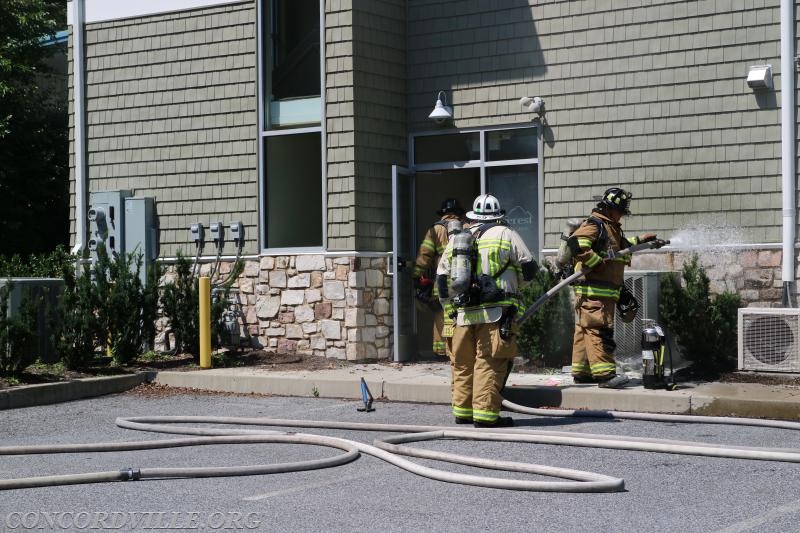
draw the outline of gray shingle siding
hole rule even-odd
[[[401,0],[356,0],[353,12],[355,70],[354,75],[356,110],[356,190],[357,250],[391,250],[391,167],[393,163],[404,164],[407,160],[406,126],[404,113],[406,64],[405,39],[405,2]]]
[[[521,111],[518,101],[521,96],[543,96],[547,103],[547,127],[545,131],[545,247],[555,247],[564,218],[584,215],[594,203],[591,196],[614,184],[632,189],[637,216],[627,221],[628,230],[651,229],[668,233],[704,217],[712,224],[728,224],[741,230],[742,243],[778,242],[781,238],[779,4],[778,0],[751,3],[711,0],[693,2],[585,1],[530,1],[480,2],[409,0],[409,123],[413,132],[430,128],[425,119],[436,90],[447,89],[458,127],[527,122],[534,117]],[[753,92],[745,82],[749,64],[772,63],[777,91],[761,95]]]
[[[385,251],[391,249],[391,163],[404,164],[406,160],[405,95],[405,2],[401,0],[355,0],[326,3],[326,106],[328,134],[328,249],[335,250]]]
[[[253,1],[219,7],[92,24],[86,26],[88,190],[132,189],[139,196],[154,196],[159,220],[162,257],[193,250],[194,244],[189,242],[188,228],[191,223],[241,220],[246,228],[246,253],[257,252],[258,180],[256,166],[256,13]]]

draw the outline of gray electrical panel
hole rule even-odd
[[[124,200],[132,195],[130,190],[115,190],[113,191],[99,191],[90,193],[89,206],[87,216],[89,223],[89,236],[88,247],[93,259],[97,257],[97,246],[104,242],[107,252],[111,255],[125,252],[124,219]]]
[[[89,237],[88,246],[92,260],[97,260],[97,247],[103,242],[111,258],[117,254],[133,254],[134,258],[142,253],[142,267],[140,271],[140,278],[145,285],[148,273],[153,261],[158,257],[158,230],[154,199],[149,197],[133,197],[130,190],[113,190],[111,191],[99,191],[90,193],[90,203],[87,215],[89,222]]]
[[[142,253],[142,267],[140,271],[141,282],[146,285],[148,273],[152,263],[158,256],[158,230],[156,226],[154,204],[153,198],[147,197],[129,197],[125,199],[124,212],[124,234],[125,252],[137,256]]]

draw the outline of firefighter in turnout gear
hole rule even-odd
[[[437,273],[437,287],[446,315],[455,317],[456,323],[451,341],[452,397],[452,410],[457,424],[472,423],[477,427],[505,427],[514,425],[511,417],[499,417],[502,399],[500,393],[511,369],[513,358],[518,354],[516,339],[518,327],[515,314],[525,311],[520,292],[522,285],[532,279],[538,269],[531,253],[517,232],[507,225],[503,219],[505,214],[496,198],[488,193],[475,198],[473,210],[466,214],[471,223],[469,228],[451,238],[442,256]]]
[[[608,260],[609,248],[615,252],[640,243],[656,240],[656,234],[650,233],[629,239],[625,238],[620,221],[623,216],[631,214],[629,209],[632,194],[620,188],[614,187],[606,190],[599,202],[590,215],[570,236],[568,243],[575,261],[575,271],[590,269],[581,280],[574,284],[576,320],[574,334],[571,371],[575,383],[595,383],[604,388],[621,388],[629,381],[626,376],[616,374],[614,330],[614,312],[624,286],[624,270],[631,260],[630,254]]]
[[[441,218],[428,229],[420,246],[412,273],[416,297],[421,307],[429,309],[433,314],[432,350],[438,356],[448,356],[447,344],[442,334],[445,327],[445,322],[449,321],[452,329],[452,320],[445,317],[438,299],[438,294],[434,281],[439,260],[448,242],[448,231],[460,231],[465,211],[456,199],[448,198],[441,202],[441,208],[437,213]]]

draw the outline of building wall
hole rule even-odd
[[[405,85],[405,0],[342,0],[326,3],[326,103],[328,199],[328,249],[335,250],[385,251],[391,250],[391,164],[406,164]]]
[[[247,346],[260,347],[275,352],[323,356],[334,359],[362,360],[367,359],[389,359],[392,355],[391,277],[386,274],[388,258],[384,257],[356,257],[310,254],[306,255],[267,256],[246,262],[244,270],[234,283],[233,306],[241,312],[242,342]],[[156,342],[160,349],[174,346],[174,339],[167,337],[166,323],[162,320]],[[232,267],[231,262],[222,262],[219,275],[226,276]],[[210,275],[211,265],[203,265],[199,275]]]
[[[86,109],[89,191],[131,189],[135,195],[155,197],[160,231],[160,256],[172,256],[180,250],[192,256],[195,248],[188,235],[191,223],[242,221],[246,229],[245,253],[257,252],[258,179],[256,165],[256,5],[250,1],[217,7],[159,15],[86,24]],[[74,206],[74,168],[70,203]],[[234,253],[231,244],[225,252]],[[71,218],[74,235],[74,210]]]
[[[525,122],[535,118],[519,106],[520,96],[542,96],[546,101],[544,196],[545,247],[554,249],[565,218],[586,215],[594,203],[592,196],[615,184],[633,191],[635,216],[625,223],[630,232],[647,229],[668,236],[685,227],[729,227],[733,241],[747,244],[776,243],[781,241],[779,0],[748,2],[709,0],[693,2],[644,2],[629,0],[509,0],[502,2],[465,2],[454,0],[409,0],[409,122],[412,132],[431,128],[425,119],[438,89],[446,89],[454,110],[456,127]],[[776,91],[756,95],[746,84],[748,65],[772,63]]]
[[[633,190],[635,216],[625,222],[629,234],[647,228],[669,238],[688,224],[726,227],[739,245],[776,244],[781,238],[779,90],[755,95],[744,82],[749,64],[772,63],[780,87],[778,0],[744,4],[733,0],[645,3],[628,0],[502,0],[331,0],[325,2],[325,61],[327,212],[327,248],[342,255],[291,255],[251,259],[237,284],[249,334],[266,348],[356,359],[391,356],[390,287],[385,256],[359,257],[347,252],[387,251],[391,248],[391,164],[407,162],[407,133],[434,128],[427,118],[438,91],[446,90],[457,128],[527,123],[535,119],[518,105],[521,96],[541,96],[547,101],[543,151],[545,247],[556,248],[564,219],[585,215],[594,203],[591,196],[614,184]],[[245,253],[257,253],[256,4],[252,1],[87,25],[87,102],[89,191],[128,189],[155,198],[161,232],[161,257],[194,250],[187,231],[191,222],[243,220],[248,235]],[[780,290],[780,251],[763,249],[716,256],[709,261],[715,291],[736,290],[750,302],[774,302]],[[687,250],[634,257],[634,269],[679,270]]]

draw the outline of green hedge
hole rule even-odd
[[[735,370],[737,363],[737,325],[738,309],[743,306],[741,299],[737,294],[726,291],[712,299],[709,290],[710,282],[704,268],[700,265],[698,255],[694,253],[682,267],[682,281],[672,276],[666,276],[661,280],[660,316],[665,327],[672,333],[685,358],[693,363],[694,372],[698,377],[715,378],[721,373]]]
[[[560,367],[570,363],[574,325],[574,312],[571,305],[569,288],[565,288],[554,296],[523,323],[520,328],[518,343],[521,356],[531,361],[539,361],[542,365],[550,367]],[[540,270],[532,282],[523,289],[523,300],[528,307],[559,281],[549,270]]]

